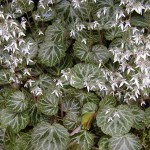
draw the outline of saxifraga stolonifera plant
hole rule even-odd
[[[0,150],[150,150],[150,53],[150,0],[0,0]]]

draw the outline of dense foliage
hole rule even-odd
[[[150,150],[150,56],[150,0],[44,0],[0,0],[0,104],[0,150]]]

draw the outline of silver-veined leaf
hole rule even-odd
[[[150,107],[145,110],[144,123],[147,127],[150,127]]]
[[[14,145],[15,143],[14,150],[34,150],[31,144],[31,134],[29,133],[24,133],[22,131],[16,139],[16,143],[15,141]]]
[[[66,48],[64,44],[60,43],[56,43],[49,41],[45,41],[47,42],[42,43],[40,46],[38,57],[41,63],[45,65],[46,66],[50,67],[54,66],[58,63],[60,62],[60,61],[65,55]]]
[[[88,102],[84,104],[82,110],[82,115],[86,113],[92,112],[96,112],[98,108],[96,104],[91,102]]]
[[[134,118],[133,119],[134,122],[132,127],[138,130],[143,129],[145,126],[143,122],[144,115],[144,111],[141,109],[136,105],[131,105],[129,106],[132,112]]]
[[[117,27],[113,27],[115,28],[112,28],[108,30],[106,30],[105,35],[104,35],[107,40],[113,40],[114,38],[118,38],[122,36],[123,32],[122,32],[121,28]]]
[[[81,90],[76,90],[75,93],[72,94],[79,100],[81,105],[86,104],[84,103],[91,102],[97,104],[99,103],[99,99],[96,94],[90,92],[86,92]]]
[[[21,112],[17,113],[11,111],[7,109],[3,109],[5,110],[2,110],[1,117],[1,121],[2,127],[6,127],[5,128],[9,126],[10,127],[11,127],[14,132],[19,132],[20,130],[25,128],[29,122],[29,116],[28,111]]]
[[[142,145],[139,139],[139,138],[132,134],[126,134],[124,135],[116,135],[111,138],[109,142],[109,150],[140,150],[142,149]]]
[[[79,144],[81,149],[84,150],[91,150],[91,149],[94,144],[94,138],[93,134],[88,131],[84,130],[81,130],[81,131],[77,133],[71,137],[71,141],[72,143]]]
[[[64,118],[63,119],[63,123],[64,127],[68,129],[69,130],[73,130],[78,127],[81,121],[81,119],[76,113],[68,112]]]
[[[102,110],[104,107],[109,105],[114,106],[116,105],[116,101],[115,97],[108,95],[107,95],[100,101],[99,106]]]
[[[54,78],[47,74],[41,74],[35,81],[34,83],[33,81],[31,88],[33,87],[37,87],[37,86],[41,88],[43,90],[51,89],[50,88],[50,86],[52,90],[54,86],[55,88]]]
[[[15,91],[17,92],[12,93],[8,99],[7,99],[6,103],[6,107],[12,111],[17,112],[21,112],[27,109],[28,107],[29,100],[28,99],[24,93],[20,91]]]
[[[131,25],[139,27],[143,27],[144,28],[148,27],[148,22],[145,17],[140,15],[139,16],[135,15],[137,16],[132,16],[131,19]]]
[[[109,138],[105,136],[104,136],[100,138],[98,144],[99,150],[108,150],[108,148]]]
[[[48,26],[48,27],[45,32],[45,40],[50,40],[60,42],[65,40],[63,39],[67,38],[65,36],[66,30],[62,25],[58,24],[55,23],[55,24]]]
[[[30,125],[34,126],[38,124],[40,122],[45,121],[49,119],[48,116],[45,115],[40,112],[37,107],[37,103],[33,104],[32,102],[29,110],[30,121]]]
[[[131,128],[133,124],[133,120],[134,118],[131,109],[126,105],[119,105],[117,108],[110,106],[99,111],[96,117],[97,123],[98,126],[102,128],[101,129],[104,133],[112,136],[118,134],[123,134],[128,133]]]
[[[71,71],[70,84],[74,87],[78,89],[81,89],[86,87],[88,91],[93,90],[93,91],[98,90],[99,90],[99,84],[101,85],[102,83],[102,86],[105,82],[105,79],[102,72],[98,67],[99,66],[92,64],[88,64],[80,63],[76,65],[71,69]]]
[[[52,92],[48,92],[46,93],[38,99],[37,106],[38,108],[43,114],[51,116],[54,115],[56,115],[58,111],[59,106],[58,108],[59,99],[56,95],[51,93]]]
[[[69,96],[67,96],[63,98],[63,110],[64,112],[68,112],[77,113],[77,115],[80,111],[80,104],[79,100],[76,99],[76,98]]]
[[[32,138],[32,142],[31,142],[34,148],[34,149],[39,150],[66,150],[68,144],[69,138],[69,134],[65,128],[61,125],[56,123],[52,125],[46,122],[41,122],[43,123],[39,123],[33,130]]]
[[[95,45],[91,47],[87,45],[90,43],[88,43],[86,44],[80,41],[76,41],[74,45],[74,52],[75,56],[77,56],[80,60],[91,63],[95,63],[99,64],[99,61],[102,60],[104,64],[106,61],[107,63],[107,61],[110,57],[111,55],[109,54],[111,54],[107,49],[105,46],[101,45]]]

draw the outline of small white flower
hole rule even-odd
[[[113,116],[113,117],[117,117],[120,118],[120,116],[116,111]]]
[[[109,123],[109,122],[113,121],[113,118],[111,117],[109,117],[107,122]]]
[[[29,68],[25,68],[24,71],[24,75],[29,75],[30,76],[31,75],[29,71]]]
[[[38,34],[40,35],[44,35],[44,34],[40,29]]]
[[[87,39],[85,38],[83,38],[81,42],[85,44],[86,44]]]
[[[106,116],[110,111],[110,109],[108,109],[105,114]]]
[[[70,35],[70,37],[74,37],[75,35],[75,31],[73,30],[71,30]]]

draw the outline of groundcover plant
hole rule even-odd
[[[0,150],[150,150],[150,47],[150,0],[0,0]]]

